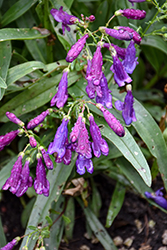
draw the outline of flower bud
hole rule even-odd
[[[36,139],[32,136],[29,137],[29,142],[31,146],[31,147],[35,148],[37,146],[37,142]]]
[[[19,133],[21,131],[18,129],[19,130],[12,131],[4,135],[0,136],[0,151],[3,150],[4,147],[12,142]]]
[[[48,114],[49,114],[49,110],[47,110],[43,112],[39,115],[31,120],[30,121],[27,125],[27,129],[32,129],[39,125],[42,121],[43,123],[43,121]]]
[[[44,148],[42,147],[40,147],[41,152],[46,166],[49,170],[52,170],[53,168],[53,163],[49,156],[46,152]]]
[[[15,114],[8,112],[6,112],[6,115],[8,119],[12,122],[21,126],[22,128],[24,126],[24,122],[23,122],[15,116]]]
[[[117,30],[118,29],[112,29],[104,27],[99,27],[99,30],[104,33],[105,33],[117,39],[122,40],[126,40],[128,41],[132,39],[133,37],[134,36],[130,33],[125,31],[126,30],[121,29]]]
[[[96,16],[92,15],[90,16],[89,17],[89,21],[91,22],[95,21],[95,17]]]
[[[126,9],[122,10],[121,9],[115,12],[116,17],[117,16],[121,15],[124,16],[129,19],[136,19],[140,20],[144,18],[145,18],[146,14],[147,13],[143,10],[130,9]]]

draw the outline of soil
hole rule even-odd
[[[160,247],[165,246],[162,242],[162,236],[167,227],[167,215],[157,208],[152,206],[145,200],[133,193],[127,191],[123,206],[120,212],[116,218],[112,226],[107,230],[109,234],[113,239],[117,236],[120,236],[123,242],[118,248],[120,250],[124,250],[128,249],[135,250],[158,250]],[[14,237],[24,235],[24,229],[22,228],[20,220],[23,209],[19,199],[8,191],[4,191],[2,200],[0,203],[0,211],[3,225],[7,240],[7,241],[11,241]],[[91,240],[85,237],[86,230],[84,213],[80,206],[76,202],[76,214],[74,232],[73,239],[68,243],[62,242],[59,248],[61,250],[87,250],[92,249],[101,250],[105,248],[98,242],[93,244]],[[105,221],[113,189],[114,191],[114,183],[111,183],[105,179],[102,175],[97,175],[95,179],[102,198],[103,205],[101,209],[99,218],[103,225],[105,225]],[[159,177],[153,182],[153,189],[155,190],[163,185]],[[125,246],[125,241],[127,238],[131,238],[132,242],[130,247]],[[18,245],[14,249],[15,250],[19,249]],[[160,250],[165,250],[165,248]]]

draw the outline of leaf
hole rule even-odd
[[[167,181],[166,183],[167,177],[167,170],[166,166],[167,158],[167,147],[161,131],[157,124],[147,110],[136,100],[135,99],[134,107],[136,114],[137,120],[136,122],[132,124],[135,129],[142,139],[146,144],[151,153],[157,160],[162,179],[163,179],[166,190],[167,190]]]
[[[29,216],[28,226],[35,226],[35,227],[40,223],[46,224],[45,223],[45,218],[47,214],[48,216],[48,211],[51,207],[51,203],[54,201],[56,202],[58,201],[62,191],[69,176],[74,166],[75,162],[76,161],[72,161],[70,165],[67,166],[60,163],[56,165],[56,168],[52,169],[54,170],[48,172],[47,177],[50,183],[50,192],[49,197],[45,197],[42,195],[38,195],[38,196],[32,210],[30,217]],[[28,244],[28,249],[33,249],[35,242],[34,240],[30,240]],[[27,237],[25,237],[22,242],[21,247],[22,248],[26,243]],[[31,232],[28,228],[25,233],[25,235],[29,234]]]
[[[142,40],[141,45],[144,46],[149,46],[154,47],[160,50],[166,54],[167,54],[167,48],[166,43],[161,37],[157,36],[147,36],[149,37],[144,37]]]
[[[70,221],[65,221],[65,235],[68,240],[72,239],[73,237],[73,233],[75,222],[75,207],[74,198],[72,197],[70,197],[68,201],[66,211],[65,209],[65,214]]]
[[[43,69],[44,71],[46,70],[46,66],[42,62],[34,61],[28,61],[30,62],[26,62],[13,67],[8,70],[7,80],[7,84],[8,86],[16,81],[22,77],[38,69]]]
[[[8,10],[4,15],[2,18],[1,23],[1,27],[3,27],[15,20],[22,15],[35,4],[38,0],[23,0],[25,1],[20,0],[13,5]]]
[[[34,29],[24,28],[3,28],[5,29],[0,29],[0,43],[1,41],[14,40],[25,40],[38,39],[43,38],[49,36],[50,33],[49,32],[45,34],[41,34],[38,30]]]
[[[107,228],[111,226],[114,220],[118,214],[123,204],[123,203],[125,196],[125,187],[119,182],[117,182],[114,192],[112,196],[112,198],[111,202],[109,206],[108,213],[107,212],[106,226]]]
[[[6,89],[7,87],[6,83],[5,82],[2,78],[1,76],[0,78],[0,88]]]
[[[114,244],[108,233],[101,223],[95,215],[91,210],[89,207],[85,208],[83,202],[78,198],[76,198],[78,202],[82,208],[84,212],[89,225],[97,238],[98,238],[100,242],[103,246],[105,250],[117,250],[117,249]]]
[[[21,223],[23,227],[24,228],[25,228],[28,221],[28,219],[31,213],[32,208],[36,199],[36,197],[33,197],[26,205],[21,215]]]
[[[0,217],[0,247],[2,247],[6,245],[7,244],[6,239],[4,232],[3,225],[2,226],[1,215]]]

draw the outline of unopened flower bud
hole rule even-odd
[[[15,114],[8,112],[6,112],[6,115],[7,117],[10,121],[23,127],[24,126],[24,122],[23,122],[15,116]]]
[[[89,21],[91,22],[95,21],[95,17],[96,16],[92,15],[90,16],[89,17]]]
[[[46,152],[44,148],[42,147],[40,147],[41,152],[46,166],[49,170],[52,170],[53,168],[53,163],[49,156]]]
[[[21,249],[24,250],[28,250],[28,248],[29,247],[25,246]]]
[[[31,120],[30,121],[27,125],[27,129],[32,129],[39,125],[42,121],[43,123],[43,121],[48,114],[50,113],[49,110],[47,110],[43,112],[39,115]]]
[[[4,147],[12,142],[19,133],[21,131],[18,129],[19,130],[12,131],[4,135],[0,136],[0,151],[3,150]]]
[[[117,39],[122,40],[127,40],[127,41],[132,39],[133,38],[133,34],[130,33],[125,31],[122,29],[116,30],[118,29],[114,29],[103,27],[99,27],[99,30],[103,33],[105,33]]]
[[[78,18],[77,18],[73,16],[73,17],[70,18],[70,22],[71,24],[75,24],[79,22]]]
[[[31,146],[31,147],[35,148],[37,146],[37,142],[36,139],[32,136],[29,137],[29,142]]]
[[[121,15],[124,16],[129,19],[136,19],[140,20],[144,18],[145,18],[146,14],[147,13],[143,10],[133,9],[127,9],[121,10],[122,9],[118,10],[115,12],[116,17],[117,16]]]

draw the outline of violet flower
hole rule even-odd
[[[70,139],[72,143],[76,142],[78,139],[81,127],[82,120],[83,116],[83,113],[80,113],[76,122],[73,128],[72,127],[72,132],[70,134]]]
[[[52,154],[56,152],[57,152],[59,158],[61,158],[65,155],[66,149],[65,145],[68,134],[68,130],[67,125],[69,121],[70,120],[65,118],[62,120],[62,124],[59,126],[55,135],[54,141],[50,143],[47,151],[48,154]]]
[[[125,81],[126,83],[130,83],[132,80],[128,74],[126,72],[124,67],[116,54],[114,56],[114,52],[112,55],[113,59],[113,64],[110,68],[110,69],[114,74],[114,79],[116,83],[117,83],[119,87],[121,87],[125,85]]]
[[[125,131],[124,128],[119,121],[115,118],[113,114],[112,114],[107,110],[104,108],[102,104],[98,103],[97,105],[96,103],[96,106],[99,110],[100,108],[101,113],[102,111],[103,113],[104,118],[110,127],[118,136],[123,137],[125,135]]]
[[[132,28],[124,26],[115,26],[114,29],[118,30],[120,32],[126,32],[130,34],[135,43],[137,43],[139,45],[142,40],[141,36],[134,30]]]
[[[76,148],[76,152],[80,154],[86,158],[89,159],[92,157],[90,144],[89,139],[88,132],[85,125],[85,120],[83,117],[82,120],[80,128],[78,140],[78,144]]]
[[[163,192],[160,191],[164,188],[160,188],[160,189],[155,192],[156,193],[145,192],[145,196],[149,199],[151,199],[155,201],[155,203],[156,203],[163,208],[167,210],[167,201],[163,196]]]
[[[45,118],[49,113],[50,112],[47,108],[47,110],[43,112],[39,115],[31,120],[29,122],[27,125],[27,129],[32,129],[39,125],[41,123],[42,123]]]
[[[115,51],[116,49],[117,55],[117,56],[124,60],[125,58],[127,48],[126,50],[126,48],[122,48],[112,43],[111,44],[107,43],[104,43],[103,46],[104,47],[108,49],[110,52],[110,48],[111,46],[114,47]]]
[[[137,59],[139,58],[137,57],[136,56],[136,49],[134,45],[134,41],[131,41],[128,47],[127,48],[125,58],[122,62],[123,65],[127,73],[132,74],[135,68],[138,63]]]
[[[76,161],[76,166],[77,170],[76,170],[78,174],[83,175],[85,172],[85,166],[87,170],[87,173],[88,171],[91,175],[93,173],[94,167],[93,169],[93,164],[91,160],[92,159],[88,159],[84,157],[85,156],[79,154]]]
[[[103,72],[102,77],[100,82],[101,92],[102,90],[102,95],[101,97],[97,96],[96,98],[96,102],[99,103],[100,103],[104,106],[105,106],[109,109],[113,108],[112,107],[112,97],[110,93],[111,93],[111,90],[109,90],[107,80]]]
[[[37,146],[37,142],[36,139],[32,136],[29,137],[29,142],[31,146],[31,147],[35,148]]]
[[[100,84],[100,82],[102,75],[102,71],[103,59],[102,55],[101,50],[102,43],[100,42],[97,44],[97,48],[92,59],[90,72],[88,73],[86,78],[88,81],[92,81],[93,84],[96,85],[96,86]]]
[[[94,118],[92,114],[90,114],[88,118],[89,118],[90,126],[90,133],[93,140],[92,145],[93,152],[95,156],[99,158],[101,154],[101,151],[103,155],[107,156],[109,152],[109,149],[107,144],[105,140],[103,139],[102,138],[100,130],[97,124],[95,123]]]
[[[20,239],[20,237],[17,237],[14,239],[6,245],[5,246],[0,249],[2,250],[12,250],[15,245],[17,244]]]
[[[127,0],[132,3],[132,6],[134,6],[134,3],[138,3],[146,1],[144,0]]]
[[[74,16],[72,15],[69,15],[67,12],[63,11],[63,6],[61,6],[59,10],[53,8],[50,12],[51,14],[57,22],[62,22],[62,27],[63,35],[65,34],[65,30],[66,28],[68,32],[70,31],[70,27],[67,25],[71,25],[75,23],[74,20],[78,20],[79,19]]]
[[[28,188],[32,186],[33,180],[31,176],[30,175],[30,171],[29,166],[30,160],[31,159],[27,158],[24,166],[21,173],[21,182],[19,188],[18,188],[16,193],[15,193],[17,197],[19,197],[23,195],[27,190]]]
[[[52,98],[51,103],[50,105],[53,106],[56,104],[56,105],[58,108],[62,108],[66,102],[68,98],[68,94],[67,89],[68,85],[68,81],[67,77],[69,70],[67,67],[64,71],[63,69],[63,74],[58,87],[58,90],[55,96]]]
[[[69,50],[67,54],[66,61],[71,63],[72,62],[78,57],[82,50],[86,42],[86,40],[89,36],[90,35],[86,34],[78,40],[74,45],[73,44],[70,50]]]
[[[103,27],[99,27],[99,29],[100,31],[109,35],[119,40],[124,40],[128,41],[132,39],[133,38],[133,34],[130,33],[123,29],[114,29],[108,28],[101,26]]]
[[[21,152],[11,171],[11,175],[10,176],[5,183],[2,188],[3,190],[7,190],[10,186],[10,193],[11,191],[14,195],[15,194],[20,186],[21,182],[22,163],[22,159],[24,155],[24,154],[25,153]]]
[[[118,110],[122,111],[122,116],[126,124],[126,125],[130,125],[131,123],[136,121],[137,120],[135,114],[135,112],[133,106],[134,101],[131,89],[131,85],[130,84],[126,86],[127,92],[124,102],[122,102],[119,100],[115,102],[115,106]]]
[[[8,112],[6,112],[6,115],[9,120],[14,123],[21,126],[24,126],[24,122],[23,122],[15,116],[15,114]]]
[[[49,156],[43,147],[41,145],[40,149],[44,160],[46,166],[48,170],[52,170],[53,168],[53,163]]]
[[[71,162],[72,152],[71,151],[71,147],[67,147],[69,146],[68,139],[67,137],[65,144],[66,150],[64,156],[61,158],[59,158],[57,154],[55,161],[57,163],[61,163],[62,161],[65,165],[69,165]]]
[[[4,135],[1,135],[0,138],[0,151],[3,150],[4,147],[12,142],[19,133],[21,131],[18,129],[19,130],[12,131]]]
[[[116,17],[117,16],[121,15],[129,19],[136,19],[140,20],[145,18],[146,14],[147,13],[143,10],[135,9],[127,9],[121,10],[122,9],[118,10],[115,12]]]
[[[44,165],[42,161],[42,158],[40,154],[37,154],[37,161],[36,174],[36,178],[34,180],[34,188],[36,193],[38,194],[42,194],[47,197],[49,196],[49,190],[50,186],[49,182],[46,178],[46,173]]]

